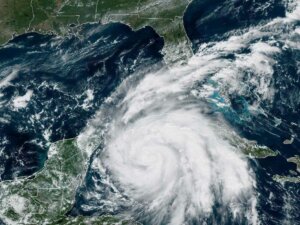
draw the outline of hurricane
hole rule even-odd
[[[248,96],[251,100],[247,104],[248,113],[253,116],[268,114],[267,110],[273,103],[277,91],[274,82],[274,65],[287,48],[299,48],[299,29],[295,26],[299,18],[299,5],[284,18],[276,19],[262,25],[252,26],[242,34],[238,33],[232,35],[226,40],[201,44],[198,51],[185,65],[159,69],[141,76],[135,74],[123,81],[114,93],[106,99],[105,103],[88,124],[84,132],[79,136],[78,143],[81,148],[91,152],[95,150],[91,167],[99,174],[95,179],[97,193],[92,194],[100,199],[99,207],[106,211],[115,210],[125,217],[132,217],[145,224],[261,224],[257,212],[257,196],[256,177],[248,161],[243,155],[239,146],[232,143],[234,130],[222,113],[232,106],[232,95]]]
[[[33,30],[15,36],[0,47],[0,200],[0,224],[123,224],[168,225],[295,225],[300,222],[300,159],[299,155],[300,143],[300,3],[294,0],[194,0],[169,9],[170,15],[164,15],[156,5],[168,5],[169,1],[143,2],[116,5],[122,11],[113,11],[111,5],[97,0],[94,18],[101,15],[102,21],[71,25],[63,29],[64,33],[40,33]],[[84,4],[65,1],[62,7],[93,7],[92,2]],[[106,7],[111,14],[102,15],[97,7]],[[159,14],[144,18],[150,8]],[[33,14],[32,26],[43,28],[48,23],[36,25]],[[132,6],[137,6],[136,14],[124,13],[133,11]],[[35,2],[31,7],[33,13],[36,6]],[[120,22],[112,22],[110,16]],[[180,17],[176,14],[180,7]]]
[[[210,112],[206,105],[185,92],[185,85],[178,85],[171,72],[164,71],[148,75],[127,93],[126,97],[113,103],[117,108],[110,109],[101,111],[99,118],[109,119],[105,116],[117,112],[108,122],[96,119],[93,123],[106,127],[107,132],[103,136],[103,147],[95,166],[104,168],[103,175],[107,177],[126,199],[126,203],[132,206],[131,210],[152,224],[181,224],[185,221],[204,221],[212,215],[213,210],[217,210],[225,214],[231,215],[238,220],[242,220],[245,214],[249,220],[255,220],[255,194],[253,188],[255,184],[254,176],[249,170],[247,163],[239,152],[224,139],[217,131],[217,127],[212,127],[210,119],[205,115]]]

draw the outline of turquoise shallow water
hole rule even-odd
[[[149,123],[138,123],[146,126],[137,128],[138,133],[131,132],[120,145],[128,148],[141,140],[130,141],[137,137],[148,140],[146,129],[153,129],[164,137],[157,142],[181,142],[180,136],[198,129],[195,124],[205,124],[205,119],[199,121],[193,110],[196,106],[204,116],[215,123],[219,117],[240,136],[266,146],[281,153],[275,157],[245,160],[254,174],[255,180],[252,191],[256,201],[255,210],[260,224],[300,224],[300,184],[291,183],[279,184],[272,179],[272,175],[300,176],[295,164],[289,163],[285,160],[300,153],[300,97],[300,77],[299,70],[300,52],[299,19],[289,14],[297,8],[290,7],[284,2],[275,0],[261,1],[200,1],[194,0],[184,14],[184,24],[196,55],[193,59],[191,70],[162,70],[161,75],[153,78],[153,74],[164,67],[163,56],[160,52],[164,45],[163,38],[158,36],[152,28],[148,27],[133,32],[128,26],[118,23],[103,25],[94,23],[71,28],[70,34],[66,37],[29,33],[16,37],[0,48],[0,171],[1,181],[30,175],[42,168],[47,158],[47,151],[51,142],[80,135],[84,132],[92,118],[97,118],[99,110],[104,116],[104,123],[126,113],[131,99],[146,97],[138,105],[137,115],[118,128],[126,134],[128,124],[134,124],[142,119],[154,114]],[[148,206],[157,200],[151,189],[145,188],[148,201],[133,198],[140,188],[133,175],[124,174],[131,181],[129,189],[110,166],[105,172],[93,166],[111,156],[103,153],[106,142],[100,142],[90,160],[90,166],[83,184],[78,190],[74,207],[70,216],[111,214],[122,217],[130,216],[144,224],[172,224],[174,213],[172,212],[181,197],[193,202],[195,192],[185,186],[178,190],[184,197],[169,192],[167,204],[162,204],[160,211],[149,211]],[[228,203],[222,197],[226,195],[216,178],[209,193],[214,198],[210,213],[205,214],[200,210],[196,214],[184,208],[182,213],[187,224],[251,224],[252,220],[245,214],[250,210],[246,194],[237,199],[241,216],[235,217]],[[157,155],[138,158],[142,161],[134,172],[144,170],[150,180],[154,174],[162,175],[165,171],[147,174],[147,162],[156,169]],[[171,143],[169,148],[177,153],[165,157],[166,168],[180,168],[181,164],[173,164],[180,152],[175,144]],[[188,97],[176,96],[180,82],[193,95]],[[206,75],[190,83],[180,79],[193,73]],[[147,89],[150,95],[143,96],[143,80],[148,78],[154,87]],[[175,183],[189,173],[179,170],[178,174],[172,172]],[[206,158],[214,167],[223,166],[211,156]],[[211,62],[221,70],[209,69],[204,73],[201,69],[206,67]],[[164,189],[165,179],[150,187]],[[161,118],[165,111],[181,118]],[[171,124],[175,120],[177,133],[162,123]],[[185,113],[187,123],[181,130],[182,120],[181,115]],[[192,168],[201,169],[198,165],[189,167],[192,175],[197,174]],[[199,176],[199,183],[206,183],[205,176]],[[199,137],[205,136],[208,131],[203,129]],[[124,80],[129,77],[133,82],[124,84]],[[237,75],[231,81],[226,79],[232,75]],[[159,99],[160,95],[164,97],[162,101],[150,101]],[[184,100],[177,105],[177,97]],[[159,220],[156,212],[163,212]],[[226,177],[219,176],[227,185]],[[203,206],[190,207],[203,210]],[[152,106],[147,108],[148,100]],[[286,145],[286,139],[292,142]],[[188,123],[195,116],[195,121]],[[189,146],[188,142],[181,146]],[[220,150],[219,155],[225,154]],[[234,168],[238,171],[243,168]],[[189,140],[189,135],[184,139]]]

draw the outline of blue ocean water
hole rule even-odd
[[[187,34],[189,38],[192,42],[194,51],[197,51],[200,44],[206,42],[220,40],[230,36],[230,32],[234,30],[240,30],[249,28],[251,26],[279,17],[284,17],[286,13],[285,5],[283,1],[279,0],[225,0],[194,0],[189,5],[184,16],[184,23]]]
[[[299,69],[300,53],[299,48],[295,47],[296,48],[286,49],[274,58],[276,62],[273,68],[274,70],[271,83],[275,88],[274,99],[270,105],[267,101],[261,103],[261,110],[265,113],[259,114],[253,114],[249,113],[248,106],[252,104],[256,99],[255,92],[253,88],[249,85],[249,93],[243,96],[236,94],[230,96],[231,108],[215,109],[221,111],[229,123],[244,137],[250,140],[254,140],[258,143],[269,147],[280,152],[279,156],[255,160],[252,167],[255,168],[257,179],[257,188],[260,194],[258,207],[262,220],[262,224],[300,224],[300,217],[299,184],[286,183],[284,187],[273,182],[271,178],[274,174],[290,176],[292,171],[295,171],[296,165],[286,161],[285,159],[300,154],[300,141],[299,137],[300,131],[300,103],[299,99],[300,87],[300,76]],[[260,24],[264,24],[275,18],[281,18],[285,16],[288,11],[286,7],[286,2],[280,1],[208,1],[194,0],[189,6],[184,17],[184,21],[187,33],[193,44],[193,48],[196,53],[199,46],[204,43],[221,41],[235,35],[251,30],[252,27]],[[274,31],[270,30],[270,36],[265,38],[257,37],[259,41],[275,40],[277,46],[282,47],[286,44],[275,33]],[[299,35],[294,35],[290,32],[289,27],[281,27],[283,33],[290,34],[290,39],[295,40],[299,44]],[[290,211],[285,208],[287,198],[289,198],[291,210]],[[300,20],[294,23],[294,29],[300,26]],[[293,139],[293,142],[287,145],[283,141]],[[226,55],[225,58],[233,58],[236,56]],[[290,218],[286,220],[285,219],[290,212]],[[242,51],[251,51],[247,48]],[[278,124],[278,118],[281,122]]]
[[[29,33],[16,37],[0,48],[0,170],[1,180],[6,180],[21,176],[28,176],[41,169],[47,157],[47,151],[50,143],[65,138],[76,137],[84,128],[87,122],[102,105],[105,98],[111,95],[121,82],[130,75],[139,76],[163,66],[163,56],[160,52],[164,44],[163,39],[150,26],[133,32],[128,26],[118,23],[103,25],[94,23],[70,28],[70,34],[65,37]],[[258,216],[262,224],[300,224],[300,184],[291,183],[279,184],[272,179],[273,175],[299,176],[295,164],[287,162],[286,159],[300,153],[300,100],[300,75],[299,71],[300,51],[298,47],[284,49],[285,44],[280,35],[286,33],[291,35],[290,39],[299,44],[299,36],[291,33],[300,25],[299,21],[291,25],[279,27],[269,31],[270,36],[259,36],[251,43],[236,54],[224,54],[221,58],[234,61],[238,55],[251,52],[250,46],[258,41],[267,42],[283,50],[274,57],[273,75],[270,82],[275,89],[272,103],[261,98],[260,109],[263,113],[252,113],[249,108],[259,97],[252,85],[244,81],[247,91],[241,95],[237,92],[229,94],[230,107],[221,107],[208,101],[211,108],[211,115],[221,114],[239,135],[280,152],[279,156],[256,160],[248,159],[256,177],[257,205]],[[198,52],[201,45],[225,41],[232,36],[242,34],[256,26],[262,25],[277,18],[285,18],[288,9],[285,2],[277,0],[257,1],[248,0],[224,1],[215,0],[211,1],[193,0],[184,14],[184,23],[188,36],[192,43],[194,52]],[[85,215],[93,216],[107,214],[119,215],[129,209],[117,204],[113,206],[103,204],[103,199],[87,197],[89,193],[97,193],[101,192],[101,196],[109,195],[111,186],[98,190],[102,177],[91,165],[84,183],[78,190],[74,207],[70,216]],[[207,220],[205,224],[250,224],[245,217],[235,222],[230,216],[226,217],[215,206],[213,216]],[[208,84],[214,86],[220,85],[208,78],[198,84],[199,90]],[[209,97],[218,102],[225,103],[221,93],[215,92]],[[142,214],[135,217],[144,224],[151,224],[151,220]],[[242,74],[246,77],[255,76],[249,70]],[[188,224],[199,224],[197,220],[191,220]],[[288,145],[283,142],[288,139],[294,140]],[[31,101],[24,99],[18,97],[29,96]],[[91,162],[99,156],[96,154],[91,157]]]
[[[118,23],[103,25],[95,23],[72,28],[73,29],[67,37],[61,37],[54,35],[44,35],[36,33],[28,33],[16,37],[0,48],[0,79],[4,82],[1,83],[0,108],[0,174],[1,180],[11,179],[18,176],[27,176],[32,174],[42,167],[46,158],[49,143],[68,138],[76,137],[102,102],[126,76],[133,73],[137,68],[159,62],[163,59],[160,51],[163,46],[163,39],[157,35],[152,28],[146,27],[135,32],[125,25]],[[26,108],[14,106],[14,99],[19,96],[25,96],[30,90],[33,94]],[[90,100],[88,90],[92,90]]]

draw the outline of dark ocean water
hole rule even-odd
[[[65,138],[72,138],[80,134],[87,122],[101,106],[105,98],[111,95],[122,80],[130,75],[144,74],[150,69],[163,67],[163,57],[160,51],[163,47],[164,41],[150,26],[133,32],[128,26],[117,23],[102,25],[93,23],[70,28],[70,34],[66,37],[29,33],[16,37],[0,48],[0,172],[1,180],[6,180],[21,176],[28,176],[42,168],[47,157],[47,151],[50,143]],[[296,47],[286,49],[275,55],[271,83],[275,89],[273,102],[261,100],[261,109],[264,113],[252,114],[248,107],[259,98],[253,87],[249,86],[248,91],[242,95],[237,93],[229,93],[230,107],[222,108],[212,104],[213,113],[220,113],[239,135],[279,151],[280,155],[257,160],[248,160],[256,175],[257,206],[258,216],[262,224],[271,225],[280,224],[300,224],[300,184],[287,183],[283,185],[273,181],[272,176],[276,174],[292,176],[296,172],[296,165],[286,161],[286,159],[300,153],[300,95],[300,75],[299,71],[300,49]],[[242,34],[254,26],[261,26],[276,18],[284,18],[288,11],[286,2],[275,0],[219,0],[193,0],[184,14],[184,24],[195,53],[199,51],[200,44],[221,42],[233,35]],[[98,190],[102,177],[97,171],[90,167],[83,186],[78,190],[74,207],[70,214],[74,216],[79,215],[100,215],[109,213],[117,215],[127,209],[117,206],[106,207],[101,198],[90,197],[89,193],[109,194],[109,187]],[[269,42],[284,50],[285,43],[281,39],[281,32],[287,34],[300,25],[299,21],[291,25],[272,29],[269,36],[258,37],[253,42],[262,41]],[[218,215],[207,224],[249,224],[245,219],[234,222],[231,218],[227,220]],[[236,56],[232,54],[221,56],[234,61]],[[299,34],[289,38],[299,44]],[[239,53],[251,52],[250,48],[245,47]],[[23,99],[18,101],[19,96],[30,96],[30,100]],[[283,141],[292,138],[293,142],[287,145]],[[207,83],[199,83],[199,89]],[[137,216],[137,218],[147,224],[148,222]],[[254,75],[246,72],[244,77]]]
[[[193,45],[193,49],[197,51],[200,44],[205,42],[222,40],[230,36],[230,32],[238,30],[246,29],[252,26],[269,20],[278,17],[284,17],[286,13],[285,4],[279,0],[194,0],[188,7],[184,16],[184,23],[187,34]]]
[[[2,180],[12,179],[17,176],[24,176],[31,175],[42,167],[46,158],[49,143],[66,138],[76,137],[86,124],[88,118],[92,116],[105,97],[109,95],[120,82],[120,81],[140,67],[145,67],[150,64],[162,61],[162,56],[159,52],[163,46],[163,39],[158,36],[152,28],[147,27],[135,32],[126,25],[115,23],[106,25],[94,24],[88,24],[77,27],[66,37],[61,37],[53,35],[44,35],[36,33],[28,33],[17,37],[5,44],[0,50],[0,77],[1,81],[0,110],[0,175]],[[28,91],[32,91],[32,96],[26,107],[14,107],[14,99],[18,96],[24,96]]]
[[[300,53],[299,44],[300,39],[299,35],[294,36],[290,32],[289,27],[281,26],[282,32],[290,33],[290,39],[294,40],[298,43],[298,47],[292,48],[287,48],[275,57],[276,63],[273,67],[274,72],[271,83],[275,88],[274,98],[271,104],[266,101],[261,103],[261,109],[266,113],[258,114],[250,114],[248,107],[252,102],[256,100],[255,91],[249,86],[250,92],[245,95],[234,94],[229,96],[231,103],[231,109],[215,109],[221,111],[227,120],[242,136],[279,151],[280,155],[257,160],[253,163],[257,178],[257,188],[260,195],[258,209],[262,224],[300,224],[300,184],[287,183],[283,186],[278,184],[271,179],[272,175],[277,174],[291,176],[291,171],[295,171],[297,165],[286,162],[286,158],[291,157],[300,153],[300,141],[299,137],[300,131],[300,103],[299,99],[300,87],[300,75],[299,71]],[[204,43],[221,41],[228,38],[232,35],[240,34],[250,29],[254,26],[262,25],[275,18],[280,18],[285,16],[288,11],[286,2],[276,0],[266,1],[217,1],[219,0],[210,1],[194,0],[189,6],[184,17],[184,22],[187,33],[193,44],[194,51],[197,52],[200,45]],[[278,40],[276,45],[281,47],[286,44],[276,34],[276,27],[267,38],[258,37],[261,41],[274,40]],[[293,138],[292,144],[284,144],[284,140],[289,140]],[[300,26],[300,20],[294,24],[295,28]],[[275,121],[280,119],[280,125]],[[250,51],[248,48],[242,51]],[[224,56],[230,58],[235,56]]]

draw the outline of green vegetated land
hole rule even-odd
[[[52,145],[49,151],[49,157],[44,168],[39,172],[30,178],[18,179],[14,181],[5,181],[0,183],[0,219],[7,224],[19,224],[17,225],[28,224],[32,225],[35,224],[55,225],[64,224],[80,225],[87,224],[96,225],[122,224],[134,224],[128,221],[122,222],[111,216],[93,217],[67,217],[66,214],[72,207],[75,199],[75,194],[78,187],[83,181],[86,171],[88,159],[86,155],[78,148],[74,139],[71,139],[58,142]]]
[[[246,146],[243,150],[244,154],[245,154],[250,157],[257,158],[262,158],[273,157],[278,155],[278,153],[265,146],[253,145],[249,145],[251,146]]]
[[[289,162],[296,164],[297,168],[297,169],[300,173],[300,156],[297,155],[295,156],[287,159],[288,163]]]
[[[182,55],[179,57],[188,57],[191,53],[190,47],[184,30],[182,17],[185,9],[189,3],[189,0],[102,0],[0,0],[0,43],[4,43],[11,38],[12,34],[20,34],[28,31],[49,32],[55,32],[59,34],[66,34],[70,24],[79,24],[89,22],[99,21],[102,23],[107,23],[113,21],[122,22],[127,24],[136,29],[146,26],[152,26],[160,35],[164,37],[166,45],[164,51],[171,61],[176,61],[176,55]],[[176,54],[169,54],[171,52],[176,51]]]
[[[230,141],[232,145],[236,146],[239,150],[240,149],[243,154],[250,158],[261,159],[263,159],[269,157],[275,157],[280,153],[277,151],[275,151],[265,146],[261,146],[259,145],[254,141],[249,141],[238,136],[234,136]],[[290,172],[291,175],[281,175],[277,174],[272,176],[273,180],[284,185],[286,183],[300,183],[300,176],[297,175],[296,171],[292,170]],[[297,168],[296,169],[299,173],[300,169],[300,156],[295,156],[287,159],[288,162],[296,164]]]
[[[276,181],[280,183],[300,183],[300,177],[298,176],[287,176],[275,175],[274,174],[273,179]]]
[[[59,225],[83,225],[87,224],[96,225],[109,225],[113,224],[126,225],[139,224],[133,221],[120,221],[116,218],[110,215],[99,217],[86,217],[82,216],[76,217],[69,217],[65,214],[72,208],[75,198],[76,190],[82,183],[86,172],[88,160],[88,156],[78,148],[75,139],[68,139],[52,144],[49,151],[49,157],[43,169],[32,177],[26,178],[22,178],[12,181],[5,181],[0,183],[0,219],[9,225],[12,224],[24,225],[28,224]],[[254,156],[258,158],[263,158],[278,154],[265,147],[243,143],[242,149],[246,155]],[[281,183],[290,182],[296,183],[300,182],[300,177],[296,177],[276,175],[272,178],[276,181]],[[299,165],[299,155],[287,160]]]
[[[297,174],[293,172],[295,171],[289,171],[295,176],[285,176],[277,175],[273,176],[273,179],[278,182],[281,183],[300,183],[300,176],[297,176]],[[296,164],[297,168],[297,171],[300,172],[300,156],[297,155],[293,157],[287,159],[288,162]]]
[[[229,138],[228,141],[234,146],[241,151],[241,153],[250,158],[262,159],[265,158],[270,157],[274,157],[278,155],[278,151],[274,151],[266,146],[264,146],[258,145],[256,141],[253,141],[242,138],[238,135],[234,133],[232,133]]]

